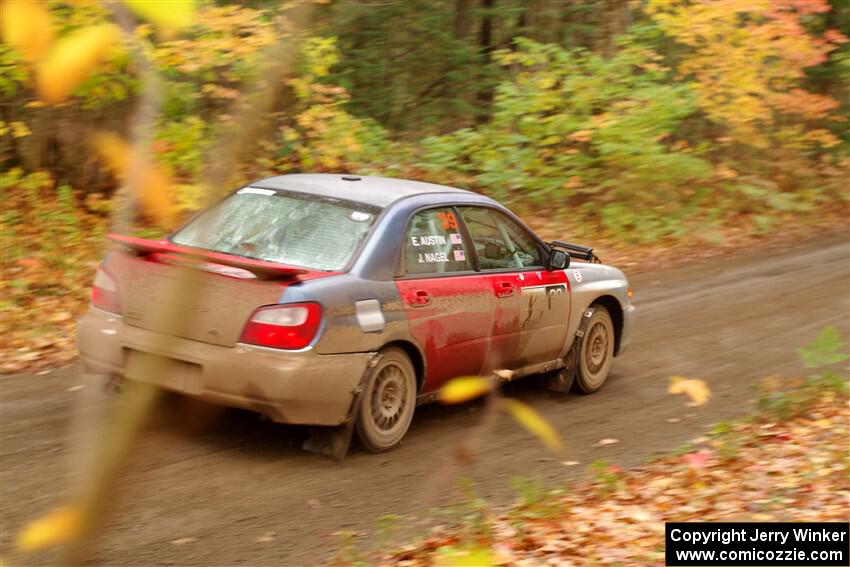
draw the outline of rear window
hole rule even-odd
[[[198,216],[171,238],[174,243],[223,253],[319,270],[339,270],[345,267],[376,218],[379,209],[368,205],[329,198],[249,187],[244,188]]]

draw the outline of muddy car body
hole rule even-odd
[[[96,275],[91,309],[78,323],[79,350],[87,372],[156,383],[167,389],[220,404],[256,410],[276,421],[357,431],[366,448],[378,451],[397,445],[407,430],[416,404],[429,401],[452,376],[497,374],[510,378],[549,371],[553,387],[594,391],[605,381],[613,358],[628,347],[633,312],[626,277],[616,268],[593,262],[569,262],[576,249],[545,243],[503,205],[480,194],[428,183],[375,177],[297,174],[254,181],[188,222],[165,241],[152,241],[118,236]]]

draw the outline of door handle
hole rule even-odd
[[[513,295],[515,290],[515,285],[511,282],[507,281],[498,282],[496,293],[497,297],[509,297]]]
[[[416,290],[409,298],[409,304],[413,307],[425,307],[431,303],[431,295],[428,291],[424,290]]]

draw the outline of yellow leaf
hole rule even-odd
[[[544,442],[548,447],[554,451],[560,451],[563,447],[560,438],[554,429],[542,416],[529,406],[523,403],[513,399],[504,399],[504,406],[521,425]]]
[[[19,549],[27,552],[40,550],[54,545],[66,543],[73,540],[79,536],[82,524],[80,510],[75,507],[61,507],[27,525],[19,534],[17,541]]]
[[[112,24],[103,24],[79,29],[64,37],[55,47],[37,69],[37,91],[41,100],[53,105],[63,102],[79,84],[86,80],[95,69],[107,56],[111,47],[120,39],[120,31]]]
[[[442,549],[435,559],[435,565],[438,567],[493,567],[504,563],[497,560],[497,558],[491,550],[485,547],[475,547],[467,549],[456,549],[448,547]]]
[[[166,173],[153,162],[149,162],[141,176],[138,186],[141,193],[137,197],[141,204],[143,211],[164,227],[168,228],[174,225],[176,207],[172,197],[173,193],[170,180]],[[106,133],[100,133],[94,139],[94,146],[97,152],[106,162],[116,176],[126,181],[128,177],[132,161],[132,153],[129,144],[114,134]]]
[[[26,123],[19,121],[14,121],[9,124],[11,128],[13,138],[18,138],[25,137],[31,135],[31,132]]]
[[[35,62],[42,58],[48,51],[53,38],[53,29],[51,16],[44,3],[36,0],[7,0],[0,3],[0,34],[5,42],[20,52],[29,62]]]
[[[668,393],[673,394],[685,394],[691,398],[693,405],[704,405],[708,400],[711,394],[711,390],[703,380],[697,379],[691,379],[680,376],[671,376],[668,388]]]
[[[151,22],[167,35],[174,31],[192,24],[195,20],[196,4],[195,0],[171,0],[167,1],[157,0],[125,0],[125,4],[138,16]]]
[[[456,404],[465,402],[481,396],[489,392],[493,387],[492,381],[486,378],[480,377],[459,377],[450,381],[442,387],[439,393],[438,398],[441,403],[448,404]]]

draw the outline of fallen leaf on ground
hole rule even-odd
[[[712,455],[712,451],[699,451],[691,453],[685,454],[682,458],[684,462],[693,468],[698,469],[704,468],[707,462]]]

